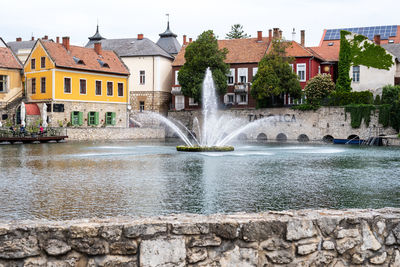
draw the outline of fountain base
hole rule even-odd
[[[193,147],[189,146],[178,146],[176,147],[177,151],[190,152],[223,152],[234,151],[234,147],[232,146],[213,146],[209,147],[205,146],[200,146],[202,147],[197,146]]]

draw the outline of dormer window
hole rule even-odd
[[[80,59],[74,56],[73,55],[73,60],[74,60],[76,64],[84,65],[84,64],[83,60]]]
[[[329,42],[328,45],[329,46],[333,46],[335,44],[333,42]]]
[[[394,40],[390,39],[389,41],[388,39],[388,43],[394,43]]]
[[[99,62],[99,63],[101,67],[109,68],[109,65],[101,60],[99,59],[96,60]]]

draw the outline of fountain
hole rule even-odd
[[[184,145],[176,147],[178,151],[195,152],[210,152],[233,151],[234,147],[227,144],[240,134],[262,124],[272,120],[274,117],[269,117],[250,122],[243,119],[223,114],[218,110],[218,97],[216,93],[215,84],[213,80],[211,70],[208,68],[206,72],[202,87],[202,123],[199,122],[198,118],[194,118],[193,127],[197,135],[196,135],[186,127],[182,123],[178,121],[168,119],[157,113],[149,112],[146,113],[148,116],[163,123],[176,133],[179,138],[186,144]],[[188,138],[189,135],[192,139]]]

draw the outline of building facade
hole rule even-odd
[[[62,43],[38,39],[24,65],[26,98],[28,103],[41,106],[45,103],[48,107],[49,125],[54,126],[62,125],[99,127],[104,126],[128,127],[128,106],[129,102],[128,85],[129,70],[113,51],[103,50],[100,43],[96,43],[94,48],[88,48],[70,45],[68,37],[63,37]]]

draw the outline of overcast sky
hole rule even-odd
[[[119,38],[136,37],[139,32],[156,42],[159,38],[158,34],[165,30],[167,21],[166,13],[170,13],[170,22],[171,30],[178,35],[178,41],[182,44],[182,35],[195,38],[203,31],[212,29],[220,39],[224,39],[233,24],[242,24],[245,32],[256,38],[257,30],[262,30],[264,36],[268,36],[268,29],[276,27],[282,28],[285,39],[292,39],[292,31],[294,27],[297,34],[295,40],[299,41],[300,35],[300,30],[304,29],[306,33],[306,46],[318,46],[324,29],[362,26],[395,25],[400,24],[400,0],[273,0],[204,0],[200,1],[178,0],[72,0],[65,1],[57,0],[1,0],[0,17],[0,35],[6,42],[13,41],[18,37],[28,40],[32,35],[36,38],[46,35],[55,40],[55,36],[71,36],[71,44],[84,45],[95,32],[97,20],[100,26],[100,33],[107,38]]]

